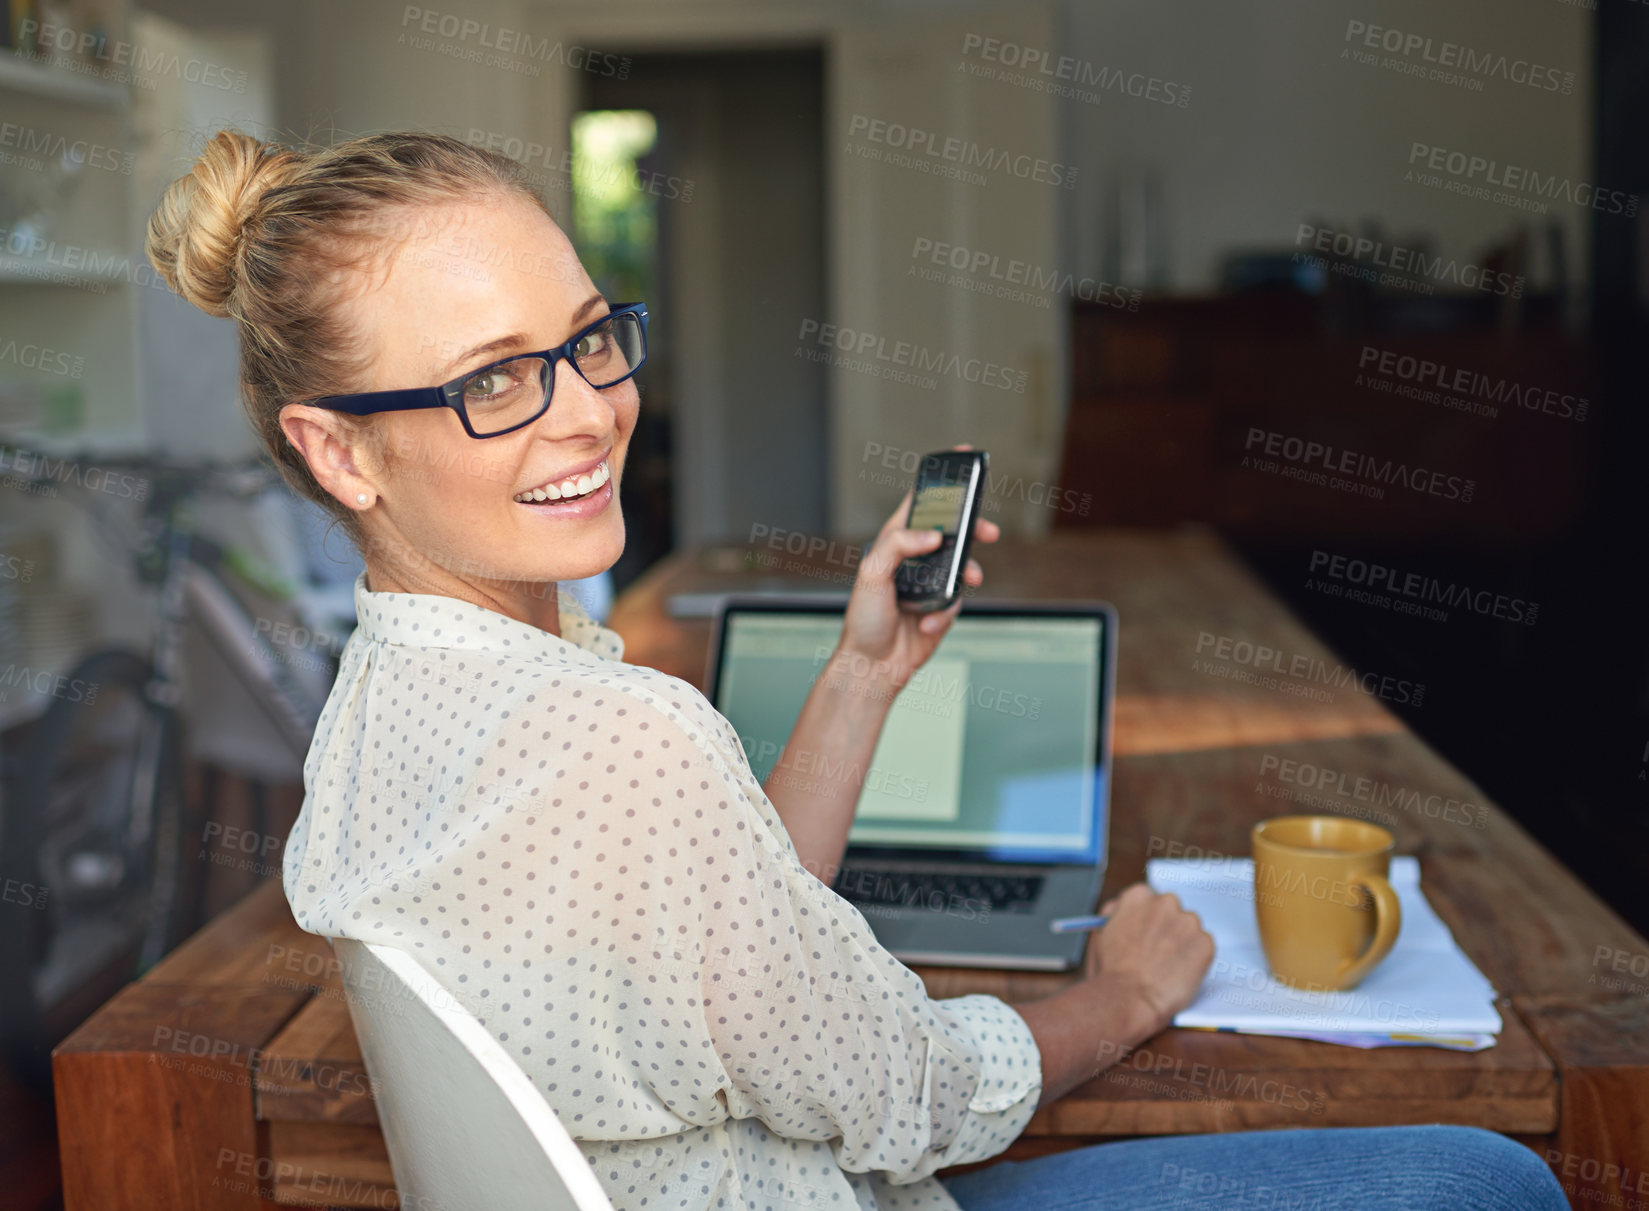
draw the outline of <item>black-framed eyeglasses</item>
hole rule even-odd
[[[359,416],[382,412],[444,407],[455,410],[471,438],[501,436],[533,422],[546,412],[552,395],[557,362],[567,359],[583,379],[598,390],[613,387],[633,376],[645,362],[648,313],[644,302],[620,304],[558,347],[533,353],[512,355],[438,386],[329,396],[312,401],[317,406]]]

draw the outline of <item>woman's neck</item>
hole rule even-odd
[[[366,562],[367,587],[370,592],[404,593],[444,596],[469,603],[541,629],[559,638],[561,634],[558,601],[557,582],[499,581],[465,578],[432,562],[423,567],[413,568],[369,558]]]

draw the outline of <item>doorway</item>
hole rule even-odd
[[[820,534],[827,525],[827,384],[810,364],[793,356],[800,322],[826,315],[822,50],[809,47],[772,50],[632,54],[627,78],[589,77],[574,119],[574,238],[598,287],[612,299],[642,297],[650,304],[649,363],[625,482],[626,551],[612,572],[619,590],[676,546],[748,538],[755,526]]]

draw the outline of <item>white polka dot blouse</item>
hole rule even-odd
[[[305,764],[306,799],[285,851],[284,887],[298,924],[314,932],[408,950],[491,1032],[537,1086],[581,1148],[617,1208],[956,1208],[934,1171],[995,1156],[1020,1134],[1040,1097],[1040,1053],[1022,1017],[994,996],[930,1000],[919,978],[878,944],[860,912],[805,870],[729,724],[692,685],[622,659],[622,642],[559,590],[562,637],[450,597],[366,591],[364,575],[354,590],[359,620]]]

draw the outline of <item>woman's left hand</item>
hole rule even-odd
[[[925,614],[909,613],[899,609],[893,576],[903,559],[926,554],[937,548],[942,537],[937,530],[910,530],[904,525],[912,495],[908,492],[862,557],[846,612],[842,636],[834,661],[838,672],[862,683],[872,683],[891,699],[936,649],[962,606],[960,598],[945,610]],[[1001,532],[997,524],[981,517],[975,524],[974,542],[996,542]],[[963,583],[973,588],[983,583],[983,571],[977,561],[970,557],[964,570]]]

